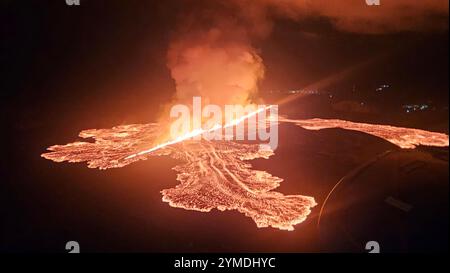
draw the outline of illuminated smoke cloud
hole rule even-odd
[[[231,19],[220,19],[214,18],[212,23],[208,26],[199,26],[196,22],[192,24],[187,23],[188,27],[181,28],[171,43],[168,52],[168,66],[176,85],[175,101],[185,103],[192,101],[192,96],[201,96],[205,103],[224,105],[225,104],[245,104],[252,100],[257,90],[257,84],[264,74],[264,69],[261,58],[251,45],[246,28],[236,23]]]
[[[339,30],[350,32],[375,34],[408,31],[417,31],[440,30],[448,28],[448,20],[449,2],[446,0],[380,0],[380,6],[368,6],[365,0],[274,0],[245,1],[236,0],[235,3],[243,8],[256,5],[263,9],[272,16],[285,17],[296,20],[308,18],[323,18],[328,20]],[[263,14],[260,10],[258,14]]]
[[[223,104],[246,103],[255,98],[258,82],[264,75],[263,61],[257,51],[252,45],[253,40],[266,38],[271,32],[273,20],[280,17],[301,20],[312,18],[322,18],[327,20],[339,30],[350,32],[376,34],[393,32],[439,30],[448,28],[448,1],[442,0],[413,1],[409,0],[381,0],[380,6],[368,6],[365,0],[257,0],[218,0],[214,1],[196,1],[192,2],[193,10],[187,11],[188,15],[180,19],[180,25],[170,44],[167,56],[169,69],[176,84],[176,94],[173,100],[177,103],[191,100],[193,96],[200,96],[205,99],[205,103]]]

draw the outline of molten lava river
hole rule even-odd
[[[42,154],[44,158],[58,162],[87,162],[89,168],[107,169],[123,167],[134,162],[146,159],[151,156],[170,156],[183,162],[173,168],[178,174],[176,179],[181,183],[174,188],[162,190],[163,200],[174,207],[207,212],[215,208],[219,210],[236,210],[253,219],[258,227],[271,227],[283,230],[293,230],[295,225],[304,221],[311,212],[311,208],[317,205],[313,197],[298,195],[284,195],[273,190],[279,186],[283,179],[260,170],[254,170],[248,161],[258,158],[268,158],[275,153],[270,150],[261,150],[259,144],[245,144],[234,141],[218,141],[194,140],[187,138],[161,145],[156,149],[151,147],[160,132],[160,125],[154,123],[150,124],[137,124],[117,126],[111,129],[100,129],[84,130],[78,135],[82,138],[93,138],[96,142],[75,142],[64,145],[55,145],[48,148],[49,152]],[[317,130],[327,128],[340,128],[364,132],[384,139],[402,148],[413,148],[417,145],[440,146],[448,146],[448,135],[420,130],[381,125],[377,125],[336,120],[325,120],[319,119],[299,120],[281,119],[280,122],[290,122],[309,130]]]

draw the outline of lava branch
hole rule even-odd
[[[318,130],[334,128],[341,128],[341,129],[357,131],[376,136],[389,142],[403,149],[413,149],[420,145],[428,146],[445,147],[449,147],[449,136],[446,134],[437,132],[433,132],[419,129],[399,127],[388,125],[361,123],[335,119],[321,119],[317,118],[305,120],[297,120],[282,118],[278,121],[283,122],[293,123],[307,130]]]

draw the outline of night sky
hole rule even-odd
[[[167,1],[163,4],[155,1],[105,1],[87,1],[78,7],[67,7],[64,1],[6,1],[2,22],[3,30],[2,46],[7,48],[3,50],[2,62],[6,68],[2,91],[2,102],[11,107],[36,107],[37,103],[52,104],[56,115],[60,107],[77,115],[91,114],[93,109],[100,114],[111,107],[134,108],[133,116],[139,112],[148,119],[150,114],[148,104],[164,102],[174,94],[174,84],[166,66],[166,50],[171,37],[175,35],[180,16],[199,7],[193,7],[192,1]],[[448,31],[439,31],[390,33],[377,35],[352,33],[336,30],[327,18],[307,18],[297,21],[282,18],[273,20],[273,33],[266,39],[255,40],[254,45],[261,53],[266,69],[266,77],[260,84],[260,90],[285,90],[302,88],[356,64],[374,59],[370,64],[353,73],[348,78],[334,84],[349,88],[354,84],[362,87],[390,83],[396,88],[394,98],[398,98],[399,103],[419,102],[431,99],[443,102],[448,99]],[[81,111],[67,106],[81,104],[86,108]],[[125,110],[118,117],[126,118]],[[201,1],[194,1],[201,8]],[[334,85],[324,89],[333,89]]]
[[[113,224],[113,230],[99,237],[101,242],[90,245],[94,251],[117,250],[133,251],[210,250],[210,245],[195,245],[191,248],[177,248],[175,243],[149,248],[133,246],[121,232],[128,229],[127,225],[117,226],[118,219],[127,213],[125,208],[114,204],[114,197],[121,196],[120,182],[111,182],[110,187],[102,198],[101,189],[109,180],[90,170],[84,174],[85,166],[70,166],[69,174],[64,172],[68,164],[58,165],[38,157],[49,145],[73,141],[80,130],[87,128],[107,128],[119,124],[153,122],[176,91],[168,68],[166,56],[169,43],[175,37],[183,16],[204,9],[216,9],[215,4],[207,1],[171,0],[166,1],[114,0],[81,0],[81,6],[67,6],[64,0],[6,0],[1,3],[2,46],[1,61],[3,66],[1,96],[2,137],[4,144],[2,163],[2,211],[3,219],[0,251],[14,251],[33,250],[54,251],[71,234],[77,234],[81,238],[95,238],[95,234],[87,230],[87,223],[79,228],[65,227],[64,215],[71,214],[66,222],[74,226],[80,221],[97,223],[97,228],[105,228]],[[264,61],[265,77],[258,85],[261,96],[272,90],[288,90],[305,88],[358,64],[367,63],[344,78],[319,87],[322,91],[330,92],[343,99],[357,99],[348,95],[354,85],[358,91],[357,100],[380,107],[387,104],[401,112],[403,104],[429,103],[436,106],[437,116],[430,115],[435,127],[424,118],[417,126],[433,128],[448,132],[448,29],[414,29],[381,33],[361,33],[338,28],[327,15],[296,18],[273,16],[270,34],[252,39],[252,44]],[[139,219],[145,218],[144,212],[135,212],[130,215],[134,233],[144,236],[147,232],[140,228]],[[146,201],[168,211],[172,209],[160,202],[158,192],[163,187],[161,183],[153,186],[155,199]],[[373,89],[386,82],[393,87],[383,98],[374,98]],[[93,183],[73,189],[73,184],[63,182],[72,175]],[[131,201],[132,197],[146,199],[137,193],[139,186],[126,188],[132,192],[128,197],[134,210],[142,206]],[[170,170],[173,161],[166,159],[153,165]],[[147,168],[140,163],[133,169],[137,175],[145,176]],[[109,236],[119,236],[120,244],[107,243]],[[176,183],[173,172],[169,178],[157,177],[158,181],[170,179],[170,186]],[[90,206],[95,206],[98,199],[104,202],[89,215]],[[163,224],[158,225],[150,234],[159,234],[164,228]],[[183,217],[184,211],[173,209],[175,214],[169,218]],[[78,199],[86,201],[77,209],[71,209]],[[238,248],[242,251],[257,249],[257,245]],[[400,124],[414,124],[399,115]],[[240,215],[231,214],[232,219],[243,220]],[[448,24],[448,14],[439,20]],[[386,122],[386,117],[370,116],[372,120],[379,118]],[[173,230],[167,233],[167,239],[177,233]],[[269,233],[259,239],[274,238]],[[279,247],[279,251],[299,249]],[[126,175],[117,171],[116,175],[122,178]],[[209,223],[196,214],[196,219]],[[179,239],[188,246],[188,239]],[[145,185],[145,180],[139,181],[137,185]],[[250,231],[253,223],[247,223]],[[107,212],[112,207],[115,212]]]

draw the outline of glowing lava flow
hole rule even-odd
[[[302,120],[298,120],[284,119],[279,121],[294,123],[304,129],[313,130],[318,130],[330,128],[339,128],[363,132],[386,140],[404,149],[414,149],[417,145],[432,146],[445,147],[449,146],[449,136],[445,134],[417,129],[397,127],[388,125],[384,125],[361,123],[335,119],[322,119],[314,118],[316,119]]]
[[[87,130],[80,132],[80,138],[93,138],[96,142],[76,142],[63,145],[55,145],[48,148],[49,152],[42,154],[44,158],[58,162],[88,162],[88,167],[103,169],[123,167],[139,160],[144,160],[151,156],[167,155],[182,161],[183,163],[172,168],[178,172],[177,180],[181,183],[174,188],[162,190],[163,200],[174,207],[206,212],[215,208],[222,211],[235,209],[253,219],[258,227],[272,227],[284,230],[293,230],[295,225],[304,221],[316,203],[313,197],[298,195],[286,195],[273,191],[283,179],[273,176],[265,171],[253,170],[248,160],[259,158],[267,158],[274,153],[270,150],[260,150],[258,144],[245,144],[232,141],[219,141],[191,140],[192,136],[203,133],[195,130],[184,136],[148,149],[144,148],[155,141],[160,129],[159,124],[134,124],[115,127],[111,129]],[[298,120],[280,119],[280,122],[291,122],[306,129],[313,130],[328,128],[340,128],[360,131],[377,136],[404,148],[413,148],[417,145],[448,146],[448,135],[421,130],[335,120],[312,119],[308,120]],[[224,126],[231,126],[239,121]],[[209,130],[220,128],[215,126]]]
[[[204,132],[216,130],[233,126],[258,113],[268,109],[267,106],[222,126],[215,126],[207,130],[195,130],[183,136],[148,149],[142,149],[147,145],[154,142],[159,128],[157,124],[139,124],[120,126],[111,129],[91,130],[81,131],[80,138],[95,138],[95,143],[83,142],[77,142],[64,145],[56,145],[48,148],[49,152],[41,155],[45,158],[58,162],[66,161],[71,162],[78,162],[87,161],[89,167],[103,169],[122,167],[139,160],[144,160],[151,156],[167,155],[185,162],[173,168],[178,173],[177,179],[181,183],[174,188],[162,190],[164,201],[175,207],[206,212],[216,208],[221,211],[235,209],[253,219],[258,227],[272,227],[284,230],[294,230],[293,226],[305,220],[310,211],[316,204],[313,197],[297,195],[285,195],[273,191],[283,179],[273,176],[265,171],[253,170],[251,164],[244,162],[257,158],[267,158],[274,153],[270,150],[261,150],[259,144],[244,144],[231,141],[218,141],[192,140],[191,138]]]
[[[150,156],[168,155],[185,162],[173,168],[178,173],[177,179],[181,183],[174,188],[162,190],[164,201],[175,207],[205,212],[215,208],[222,210],[236,209],[254,220],[258,227],[266,227],[270,226],[284,230],[293,230],[293,226],[305,220],[310,211],[316,204],[313,197],[297,195],[285,195],[270,190],[277,188],[282,179],[263,171],[251,169],[251,164],[244,162],[257,158],[267,158],[274,153],[269,150],[260,150],[258,144],[243,144],[231,141],[223,141],[187,140],[162,147],[146,153],[140,152],[142,145],[149,143],[157,136],[158,126],[154,124],[137,124],[133,125],[120,126],[109,129],[81,131],[80,136],[84,138],[95,138],[95,143],[83,142],[77,142],[64,145],[56,145],[49,148],[50,152],[43,154],[44,158],[59,162],[65,161],[74,162],[87,161],[90,168],[104,169],[122,167],[138,160],[146,159]]]

